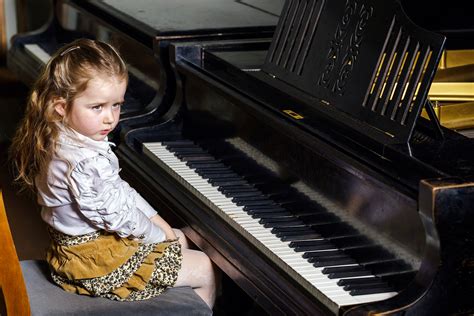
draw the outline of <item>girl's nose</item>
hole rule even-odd
[[[113,123],[115,118],[114,117],[113,110],[111,109],[107,109],[104,114],[104,123],[107,124],[111,124]]]

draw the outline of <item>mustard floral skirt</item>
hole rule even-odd
[[[101,297],[122,301],[131,301],[149,299],[162,293],[166,288],[174,286],[181,266],[182,259],[181,248],[178,241],[174,240],[153,244],[144,244],[102,231],[76,236],[67,235],[50,228],[49,230],[52,242],[47,254],[47,260],[50,266],[53,280],[66,291],[75,293]]]

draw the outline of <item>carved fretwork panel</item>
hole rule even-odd
[[[335,94],[342,95],[344,94],[346,83],[350,76],[357,60],[364,35],[365,28],[373,13],[373,7],[367,7],[363,4],[360,4],[355,1],[347,1],[343,15],[336,28],[327,53],[325,64],[321,73],[317,79],[318,85],[325,87]]]

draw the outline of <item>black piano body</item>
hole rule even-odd
[[[122,141],[116,153],[122,161],[123,173],[150,201],[181,225],[189,238],[206,251],[219,267],[271,314],[368,314],[375,313],[429,315],[466,314],[474,312],[473,246],[474,144],[472,140],[437,124],[434,115],[429,122],[419,116],[423,107],[429,108],[426,96],[444,45],[443,37],[418,28],[408,21],[396,1],[295,1],[286,2],[274,38],[215,41],[194,41],[171,44],[169,57],[177,79],[177,94],[169,111],[149,124],[143,124],[122,130]]]
[[[215,0],[181,1],[156,1],[152,3],[148,1],[91,1],[53,0],[51,4],[52,10],[48,21],[41,29],[15,36],[12,41],[12,47],[9,51],[7,60],[9,69],[28,85],[32,84],[37,77],[40,70],[50,57],[60,46],[82,37],[97,39],[110,43],[117,47],[129,66],[130,79],[119,127],[126,124],[131,125],[141,122],[139,118],[144,117],[145,122],[163,114],[172,102],[175,95],[175,81],[174,74],[169,65],[168,49],[170,42],[198,39],[208,40],[232,38],[267,37],[272,35],[283,4],[283,0],[258,2],[250,1],[239,2]]]

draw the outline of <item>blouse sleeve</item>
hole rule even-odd
[[[79,206],[81,213],[96,227],[108,231],[117,233],[120,237],[129,237],[141,239],[145,243],[156,243],[165,240],[165,234],[160,228],[152,223],[149,218],[156,213],[146,201],[118,175],[118,170],[114,169],[107,158],[102,156],[98,156],[81,161],[71,172],[71,187],[75,199]]]

